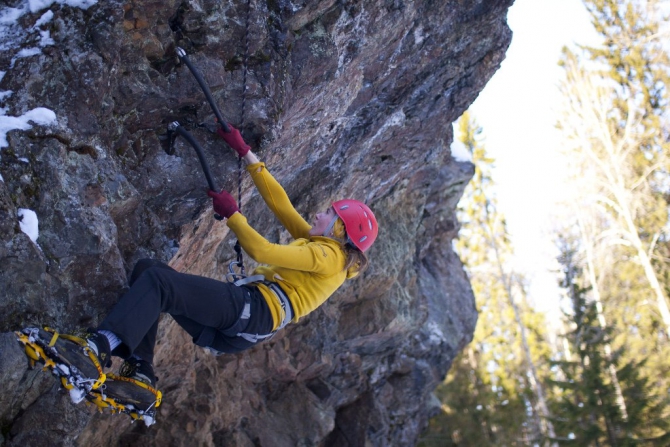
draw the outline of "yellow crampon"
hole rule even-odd
[[[132,404],[124,402],[122,398],[118,398],[105,394],[104,387],[88,394],[87,398],[89,402],[97,407],[99,411],[110,410],[111,414],[122,413],[129,415],[134,421],[139,420],[143,421],[148,426],[152,425],[155,421],[156,408],[159,407],[162,401],[162,392],[143,382],[127,377],[120,376],[110,373],[107,376],[110,381],[121,381],[131,383],[148,391],[154,395],[155,399],[153,403],[146,409],[138,409]]]
[[[44,327],[43,330],[51,335],[50,340],[47,342],[39,337],[39,329],[35,328],[27,328],[21,331],[16,331],[15,333],[19,342],[23,345],[31,367],[33,369],[38,361],[44,362],[43,370],[46,371],[50,369],[53,374],[59,377],[64,388],[70,391],[75,387],[73,376],[69,373],[69,367],[61,368],[54,358],[46,353],[48,350],[53,349],[59,337],[72,342],[80,346],[92,362],[98,373],[98,378],[92,381],[90,389],[97,389],[105,382],[106,376],[93,350],[90,349],[87,342],[83,339],[72,335],[60,334],[56,331],[48,327]]]
[[[42,362],[44,371],[49,370],[60,379],[62,386],[69,391],[71,398],[76,404],[85,398],[102,412],[106,408],[113,413],[123,413],[129,415],[133,421],[141,420],[148,426],[155,422],[156,409],[162,402],[162,393],[146,383],[127,377],[104,373],[103,369],[94,352],[89,346],[85,339],[72,335],[60,334],[56,331],[47,327],[41,329],[32,327],[15,332],[18,341],[22,345],[29,360],[30,365],[33,369],[37,363]],[[81,348],[83,354],[90,359],[98,374],[98,379],[86,377],[59,352],[60,347],[66,350],[62,352],[72,352],[73,347],[64,345],[56,346],[59,338],[69,341]],[[148,391],[142,400],[146,403],[146,408],[138,408],[136,404],[132,403],[132,398],[127,399],[110,394],[111,387],[103,386],[106,382],[112,385],[115,381],[129,383]]]
[[[43,370],[45,371],[49,368],[54,369],[56,366],[55,362],[48,357],[41,346],[36,343],[30,336],[22,332],[15,331],[18,341],[23,345],[26,354],[29,359],[30,367],[34,368],[37,362],[41,360],[45,363]]]

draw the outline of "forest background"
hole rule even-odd
[[[477,302],[479,319],[473,341],[457,359],[436,394],[442,408],[422,437],[423,446],[487,446],[564,445],[587,446],[670,445],[670,322],[669,297],[670,255],[668,208],[670,197],[670,132],[668,108],[670,77],[668,0],[579,0],[544,1],[518,0],[510,11],[509,23],[515,35],[506,61],[468,113],[457,123],[454,156],[471,158],[477,170],[460,205],[462,227],[456,248],[468,271]],[[578,32],[558,54],[539,46],[543,39],[530,40],[552,29],[552,25]],[[494,134],[502,127],[517,136],[513,143],[487,138],[488,124]],[[515,77],[518,88],[498,89],[501,100],[495,106],[488,92]],[[515,29],[515,19],[523,14],[534,19],[529,27]],[[508,210],[519,225],[511,233],[506,218]],[[485,108],[485,126],[478,125],[478,111]],[[526,64],[516,72],[506,68],[523,60]],[[541,120],[552,120],[550,130],[536,124]],[[525,153],[529,144],[536,150]]]

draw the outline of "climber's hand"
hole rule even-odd
[[[239,211],[238,205],[233,197],[227,191],[223,190],[220,193],[210,190],[206,193],[213,199],[213,208],[216,213],[226,218],[230,218],[234,214]]]
[[[217,129],[217,133],[231,148],[237,152],[240,157],[244,157],[250,150],[250,146],[245,143],[238,129],[235,128],[229,123],[230,132],[226,133],[222,128]]]

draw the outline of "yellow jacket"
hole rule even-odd
[[[294,208],[285,191],[269,172],[262,161],[246,166],[254,183],[267,205],[295,240],[288,245],[272,244],[249,225],[245,216],[237,212],[227,220],[227,225],[237,236],[241,246],[249,256],[262,265],[255,269],[254,274],[262,274],[266,280],[278,283],[290,300],[294,311],[293,322],[313,311],[329,298],[343,283],[347,278],[355,276],[355,272],[348,272],[344,270],[346,255],[339,242],[328,237],[312,236],[308,234],[311,227]],[[259,284],[259,288],[266,299],[274,320],[274,330],[280,325],[282,320],[281,306],[271,291],[264,284]]]

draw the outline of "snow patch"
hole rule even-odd
[[[420,25],[414,30],[414,35],[415,45],[420,45],[424,40],[423,29]]]
[[[427,326],[429,341],[432,345],[438,345],[447,340],[443,332],[437,323],[433,321],[429,321]]]
[[[152,417],[148,415],[144,415],[143,417],[143,421],[144,421],[146,426],[148,427],[154,424],[155,423],[155,419]]]
[[[74,404],[78,404],[79,403],[83,400],[86,395],[85,391],[76,387],[74,387],[69,390],[69,394],[71,399]]]
[[[31,121],[36,124],[41,125],[48,125],[56,123],[56,114],[48,108],[39,107],[29,111],[19,117],[5,116],[5,109],[0,109],[0,149],[8,146],[7,133],[12,130],[27,130],[32,128]]]
[[[40,41],[39,43],[40,47],[50,46],[55,44],[55,42],[52,37],[51,39],[50,33],[51,32],[47,30],[45,31],[40,31]]]
[[[54,15],[53,11],[49,10],[42,15],[34,25],[33,28],[35,29],[49,22],[53,19]]]
[[[38,219],[36,213],[30,209],[26,209],[20,208],[18,211],[18,215],[20,227],[20,229],[35,243],[39,235],[38,224]]]
[[[33,14],[50,7],[54,4],[65,5],[86,10],[91,6],[97,3],[97,0],[24,0],[21,4],[16,7],[7,7],[0,9],[0,51],[6,51],[18,48],[26,42],[29,35],[34,32],[38,32],[42,35],[40,46],[52,45],[53,42],[48,31],[40,31],[38,28],[48,23],[53,19],[54,15],[53,11],[46,11],[36,22],[33,26],[27,29],[22,26],[19,21],[24,15],[32,13]]]
[[[459,162],[472,162],[472,155],[465,145],[461,142],[455,140],[452,144],[450,148],[451,150],[451,154],[454,159]]]
[[[14,68],[15,63],[18,59],[30,57],[39,54],[41,54],[41,50],[36,47],[32,47],[34,48],[29,48],[21,49],[12,59],[10,63],[10,69]]]
[[[91,6],[97,3],[97,0],[28,0],[30,12],[35,13],[41,10],[45,9],[49,7],[55,3],[62,5],[67,5],[73,7],[79,8],[85,10]]]
[[[13,8],[9,7],[4,9],[0,11],[0,25],[8,25],[15,24],[20,17],[24,15],[26,11],[25,9],[25,5],[21,6],[23,7],[17,8]]]

